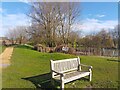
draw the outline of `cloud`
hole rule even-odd
[[[105,21],[93,18],[87,18],[83,20],[79,23],[74,24],[73,26],[73,30],[82,30],[83,32],[83,33],[87,34],[93,32],[97,32],[104,28],[104,29],[108,30],[109,29],[113,29],[118,23],[118,21],[116,20],[103,20]],[[9,28],[13,28],[17,26],[21,26],[23,25],[25,26],[28,25],[26,26],[30,25],[30,18],[28,18],[25,14],[21,13],[17,13],[19,14],[7,14],[2,16],[2,22],[1,21],[0,23],[2,23],[2,29],[1,27],[0,30],[0,36],[3,35],[5,35],[9,29]]]
[[[97,32],[104,28],[104,29],[109,30],[110,29],[114,29],[114,28],[118,23],[118,21],[116,20],[107,20],[101,21],[103,20],[93,19],[95,18],[91,19],[88,18],[82,21],[81,22],[81,23],[74,24],[73,27],[74,30],[82,30],[83,32],[83,33],[87,34],[93,32]]]
[[[29,4],[29,2],[32,0],[18,0],[21,2]]]
[[[0,33],[2,33],[2,35],[5,35],[10,28],[13,28],[17,26],[26,26],[30,25],[29,19],[30,20],[25,14],[19,13],[17,14],[7,14],[3,16],[2,17],[2,30],[1,28]]]
[[[7,9],[6,9],[2,7],[0,7],[0,13],[2,17],[2,14],[7,14]]]
[[[0,7],[0,13],[4,12],[3,11],[2,7],[1,9]]]
[[[99,18],[104,17],[107,15],[102,15],[98,14],[98,15],[95,16],[97,17],[101,17]]]
[[[2,21],[3,19],[3,25],[8,26],[12,26],[23,25],[27,25],[28,23],[28,17],[24,14],[21,13],[17,14],[8,14],[4,16],[3,17]]]

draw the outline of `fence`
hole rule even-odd
[[[118,50],[116,49],[103,49],[103,56],[104,56],[117,57],[118,55]]]
[[[110,49],[112,48],[108,49],[103,49],[105,48],[102,49],[98,48],[100,49],[94,48],[89,48],[85,49],[86,48],[82,49],[76,50],[76,53],[82,55],[92,55],[103,56],[116,57],[118,56],[118,49],[114,48],[116,49]]]

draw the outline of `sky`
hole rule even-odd
[[[93,32],[95,32],[99,31],[103,28],[107,29],[106,30],[110,29],[114,29],[114,28],[118,23],[118,3],[116,2],[81,2],[80,4],[81,12],[80,21],[77,23],[73,25],[73,26],[75,30],[79,30],[86,34]],[[28,0],[19,0],[22,2],[4,2],[0,3],[0,22],[2,26],[1,28],[0,26],[0,37],[3,36],[5,36],[8,31],[9,30],[17,26],[24,25],[30,25],[30,19],[25,15],[29,12],[30,6],[29,2],[26,1]]]

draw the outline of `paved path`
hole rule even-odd
[[[8,49],[7,47],[1,55],[0,53],[0,68],[4,68],[10,65],[10,59],[13,51],[13,47],[8,47]]]

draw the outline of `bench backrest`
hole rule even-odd
[[[61,60],[57,60],[55,61],[51,60],[51,70],[52,70],[62,73],[74,70],[77,70],[79,66],[80,62],[80,58],[78,57],[79,58],[74,58]]]

